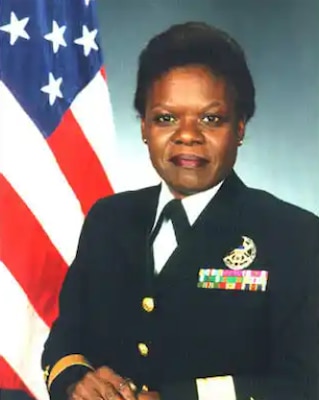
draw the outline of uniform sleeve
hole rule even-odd
[[[69,269],[61,289],[59,301],[59,316],[53,325],[48,338],[45,344],[42,356],[42,366],[44,373],[46,383],[51,399],[55,400],[63,400],[67,398],[66,389],[72,384],[79,381],[88,371],[92,370],[92,366],[85,356],[85,348],[83,335],[85,322],[83,316],[86,315],[86,306],[85,302],[86,294],[86,288],[90,242],[94,239],[95,218],[92,210],[86,219],[83,226],[75,259]]]
[[[291,295],[286,295],[285,289],[272,300],[270,307],[270,333],[272,353],[270,359],[269,374],[265,375],[252,374],[244,376],[208,377],[166,386],[161,389],[161,400],[175,400],[179,398],[186,400],[313,400],[319,399],[319,224],[316,223],[315,229],[311,229],[307,236],[309,243],[303,247],[302,255],[298,256],[299,272],[297,279],[292,273],[292,277],[287,276],[287,281],[283,287],[291,286],[289,291]],[[292,268],[297,266],[292,264]]]

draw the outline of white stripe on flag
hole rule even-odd
[[[3,83],[0,80],[0,110],[7,110],[1,113],[0,124],[0,170],[29,208],[38,220],[65,261],[69,265],[74,258],[80,231],[84,217],[79,202],[60,169],[47,143],[32,121]]]
[[[71,106],[71,110],[75,118],[80,125],[85,136],[99,159],[108,178],[114,190],[117,191],[117,179],[118,171],[117,167],[118,163],[115,132],[115,127],[112,115],[112,110],[109,91],[101,72],[98,72],[94,78],[89,83],[76,97]]]
[[[41,354],[43,349],[43,345],[49,333],[49,329],[33,308],[25,293],[11,274],[5,265],[0,260],[0,291],[1,295],[0,308],[0,322],[2,320],[0,332],[0,355],[4,357],[9,364],[15,371],[30,390],[39,400],[48,400],[48,395],[45,387],[41,365]]]

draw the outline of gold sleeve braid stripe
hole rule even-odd
[[[51,370],[47,381],[47,385],[48,391],[49,391],[52,384],[55,379],[66,369],[70,367],[75,365],[79,365],[84,366],[92,370],[94,370],[94,369],[91,364],[87,361],[85,357],[79,354],[72,354],[66,356],[62,358],[58,361],[54,365]]]

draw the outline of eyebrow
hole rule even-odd
[[[215,100],[203,107],[203,111],[204,111],[211,108],[216,107],[224,106],[226,104],[217,100]],[[177,107],[169,103],[157,103],[150,109],[153,110],[157,108],[172,109],[172,110]]]

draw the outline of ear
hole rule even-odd
[[[241,146],[243,142],[245,135],[246,122],[245,121],[242,117],[238,122],[237,127],[237,131],[238,145]]]
[[[142,139],[144,143],[147,143],[146,130],[146,123],[144,118],[141,118],[140,127],[141,127],[140,130],[141,128]]]

